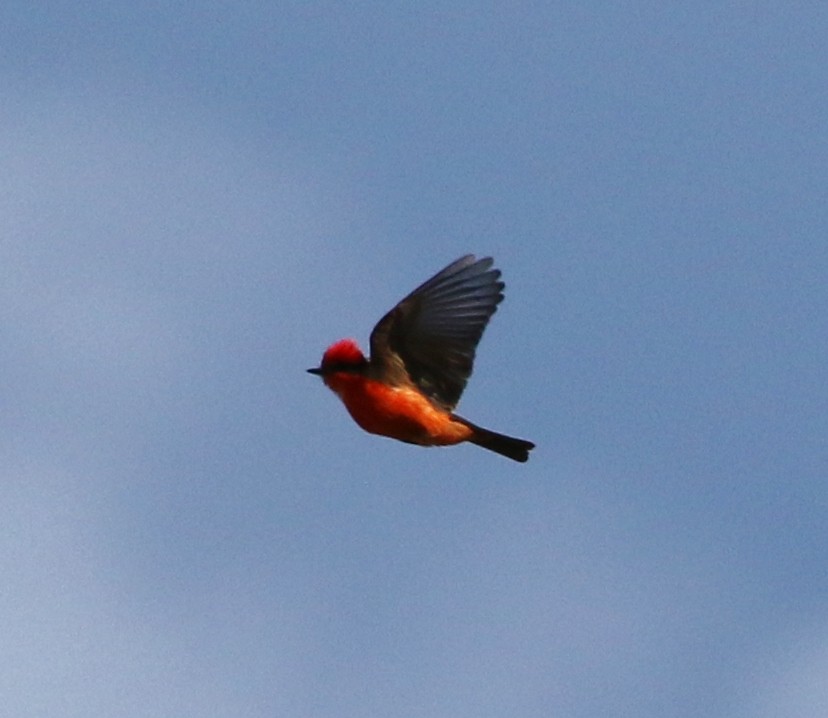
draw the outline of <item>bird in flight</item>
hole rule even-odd
[[[366,358],[354,339],[343,339],[330,346],[324,353],[320,366],[307,371],[321,377],[326,385],[337,394],[356,423],[368,432],[423,446],[442,446],[470,442],[519,462],[526,462],[534,443],[485,429],[453,413],[473,369],[476,347],[489,320],[503,299],[501,272],[493,267],[493,259],[466,255],[450,264],[403,299],[378,322],[370,336],[370,358]]]

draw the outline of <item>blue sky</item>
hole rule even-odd
[[[0,694],[10,716],[419,716],[806,717],[828,712],[828,391],[825,378],[828,251],[828,9],[805,3],[202,3],[188,7],[154,3],[10,3],[0,9],[0,304],[2,308],[0,473]],[[460,412],[476,422],[538,443],[529,464],[518,465],[472,446],[425,450],[361,433],[318,379],[305,374],[332,341],[350,335],[364,344],[378,317],[418,283],[466,252],[494,256],[507,284],[506,298],[485,334]]]

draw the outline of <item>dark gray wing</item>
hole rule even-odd
[[[489,257],[477,259],[472,255],[466,255],[451,264],[413,291],[384,316],[373,330],[370,338],[371,361],[379,371],[395,378],[403,368],[414,384],[435,402],[451,411],[457,403],[472,372],[476,347],[490,318],[503,298],[504,283],[499,280],[501,272],[492,268],[493,260]]]

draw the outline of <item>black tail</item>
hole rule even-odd
[[[521,439],[497,433],[493,431],[479,427],[461,418],[461,420],[474,431],[469,441],[481,447],[497,453],[519,462],[526,462],[529,457],[529,451],[535,447],[534,443]]]

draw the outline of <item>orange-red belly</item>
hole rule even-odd
[[[472,429],[465,424],[453,418],[451,414],[434,406],[427,398],[415,389],[407,387],[390,387],[380,382],[360,376],[340,374],[329,377],[328,384],[340,397],[354,420],[366,431],[411,443],[423,445],[445,445],[454,444],[467,440],[472,434]]]

